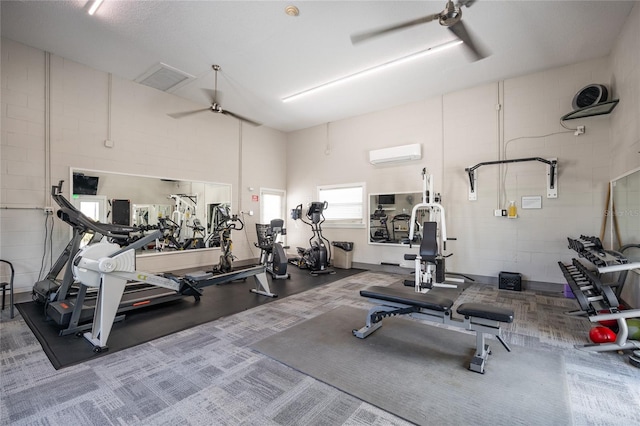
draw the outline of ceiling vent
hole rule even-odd
[[[370,163],[375,165],[377,164],[394,163],[421,159],[421,144],[412,144],[410,145],[406,145],[370,151],[369,154],[369,159]]]
[[[134,80],[139,83],[166,92],[172,92],[183,86],[189,82],[195,79],[195,77],[185,72],[179,70],[163,63],[159,63]]]

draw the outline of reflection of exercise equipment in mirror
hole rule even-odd
[[[373,193],[369,195],[369,220],[368,225],[369,243],[377,245],[387,245],[404,246],[408,244],[409,224],[411,210],[414,204],[414,200],[419,200],[421,196],[420,190],[415,192],[402,192],[379,194]],[[415,237],[414,243],[418,242],[420,235],[418,231]]]
[[[373,214],[370,215],[370,235],[371,241],[380,242],[386,242],[390,240],[390,237],[388,227],[388,217],[382,205],[383,204],[378,204],[378,207]]]
[[[394,242],[399,242],[408,238],[409,234],[411,215],[404,213],[396,215],[392,218],[392,237]]]
[[[328,206],[328,202],[313,202],[309,204],[306,215],[307,221],[302,217],[302,203],[290,212],[293,220],[300,220],[311,227],[312,231],[312,235],[309,241],[310,248],[306,249],[301,247],[297,247],[297,257],[290,260],[290,262],[302,269],[309,269],[311,275],[315,276],[321,274],[333,274],[336,272],[331,268],[329,268],[331,257],[329,240],[322,235],[322,229],[321,225],[325,220],[323,212]]]
[[[72,168],[73,182],[71,202],[88,216],[103,223],[116,221],[121,222],[114,210],[113,200],[131,200],[128,222],[123,219],[121,225],[131,225],[144,227],[144,232],[148,233],[157,228],[159,218],[168,218],[181,225],[178,248],[174,249],[166,245],[161,252],[167,252],[179,249],[195,249],[203,246],[199,243],[204,240],[204,248],[216,247],[216,234],[212,235],[213,229],[213,210],[211,206],[222,204],[231,205],[231,184],[196,181],[108,172],[96,170],[83,170]],[[154,255],[154,243],[140,250],[139,256]],[[199,220],[201,226],[205,226],[205,236],[199,231],[195,219]],[[178,217],[178,213],[173,214],[176,208],[182,217]],[[181,199],[172,198],[171,195],[176,195]],[[90,209],[95,209],[94,215]],[[116,210],[120,211],[119,205]]]
[[[266,266],[266,271],[275,279],[289,279],[290,275],[287,271],[288,260],[282,242],[278,237],[286,235],[286,231],[284,228],[284,219],[272,219],[269,224],[256,224],[256,229],[258,241],[255,245],[261,250],[260,257],[260,264]]]
[[[174,200],[175,206],[170,219],[180,227],[174,231],[182,249],[195,248],[202,248],[206,247],[205,242],[207,239],[207,232],[206,228],[202,226],[200,221],[196,216],[198,209],[198,195],[180,194],[172,194],[168,197]]]
[[[441,195],[434,192],[432,177],[424,167],[422,171],[423,187],[422,202],[413,206],[410,222],[409,234],[408,238],[410,242],[414,241],[418,229],[415,225],[419,220],[423,223],[421,240],[418,254],[404,254],[404,260],[414,260],[414,281],[405,281],[405,285],[414,286],[416,292],[426,293],[433,287],[457,288],[457,283],[464,282],[464,279],[447,277],[445,271],[445,258],[452,255],[442,255],[446,248],[446,241],[456,239],[447,237],[446,228],[445,212],[444,208],[440,203]]]

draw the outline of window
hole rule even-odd
[[[272,219],[282,219],[286,221],[285,206],[285,191],[281,190],[261,188],[260,191],[260,223],[265,224],[269,224]]]
[[[106,223],[106,204],[107,206],[106,196],[74,195],[72,199],[72,204],[79,210],[89,218],[102,223]],[[93,237],[93,233],[86,233],[82,239],[80,244],[80,248],[86,246]]]
[[[324,225],[339,227],[364,227],[364,205],[365,183],[356,183],[352,184],[334,185],[318,186],[318,201],[328,202],[328,207],[323,213],[326,221]]]

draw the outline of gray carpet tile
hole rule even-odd
[[[408,425],[406,421],[264,356],[248,347],[254,343],[304,321],[343,305],[368,309],[369,303],[357,293],[368,285],[398,285],[405,277],[390,273],[364,272],[326,285],[72,367],[56,371],[20,316],[10,321],[7,310],[2,312],[0,326],[0,424],[15,425],[342,425]],[[511,307],[515,312],[515,321],[505,326],[507,341],[516,345],[561,353],[565,360],[567,384],[573,425],[640,425],[640,370],[629,365],[626,354],[610,353],[588,353],[576,350],[572,345],[587,343],[591,323],[583,318],[567,316],[565,312],[578,308],[575,301],[556,295],[500,290],[491,285],[474,284],[461,294],[456,303],[479,302]]]

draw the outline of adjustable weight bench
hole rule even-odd
[[[369,310],[366,320],[366,325],[358,330],[353,330],[353,335],[359,338],[365,338],[381,327],[383,318],[398,315],[407,315],[413,318],[425,320],[432,322],[450,325],[475,332],[476,336],[476,347],[475,354],[469,365],[469,369],[475,372],[484,373],[486,361],[491,352],[489,345],[485,343],[484,337],[485,333],[494,335],[507,351],[512,351],[502,337],[500,323],[512,323],[514,314],[512,310],[479,303],[463,303],[455,310],[458,314],[463,315],[465,319],[453,319],[452,314],[452,308],[454,301],[431,292],[426,294],[411,292],[402,289],[374,286],[360,291],[360,295],[367,298],[376,305]]]

